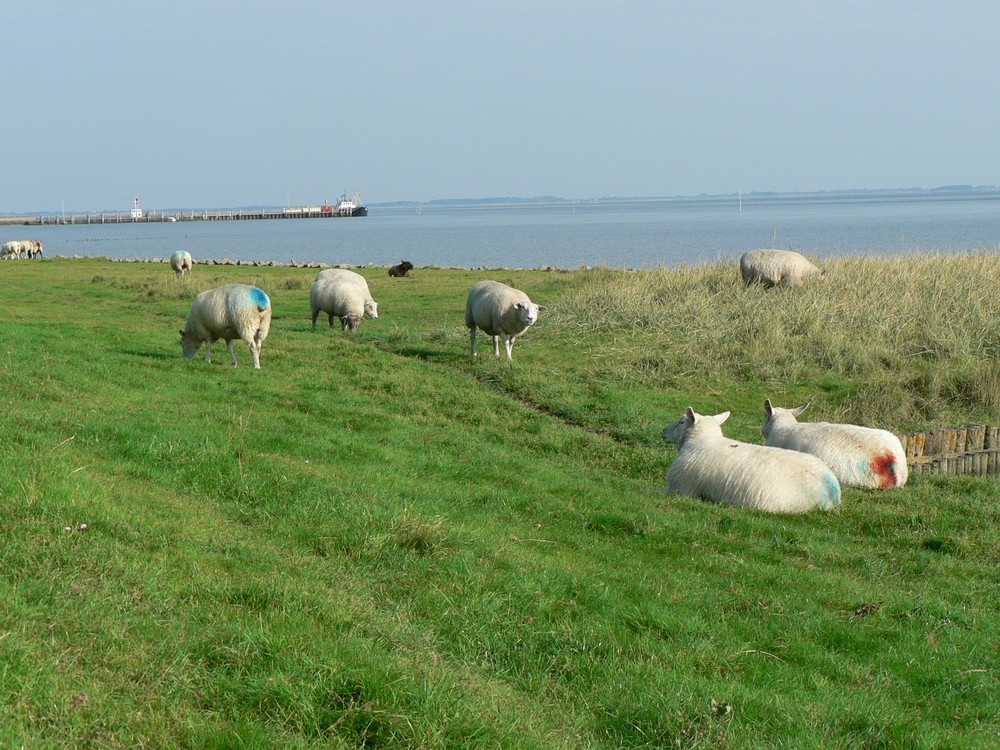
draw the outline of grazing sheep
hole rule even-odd
[[[364,305],[364,312],[370,319],[378,319],[378,304],[373,298],[366,280],[361,274],[345,269],[333,268],[323,270],[317,275],[316,282],[336,279],[342,282],[351,284],[357,287],[363,292],[365,300]],[[317,313],[314,308],[314,326]]]
[[[185,327],[181,332],[181,343],[185,358],[190,359],[197,353],[203,343],[206,347],[206,361],[211,363],[211,348],[214,341],[221,338],[226,341],[233,367],[237,366],[234,344],[236,339],[241,339],[249,345],[255,369],[261,368],[259,359],[261,347],[268,334],[272,315],[272,308],[268,295],[259,288],[243,284],[231,284],[201,292],[194,300]]]
[[[776,407],[767,399],[764,404],[765,420],[762,430],[767,445],[798,451],[814,455],[826,463],[844,486],[871,488],[892,488],[904,485],[908,477],[908,468],[903,447],[898,437],[889,431],[855,425],[820,422],[800,423],[796,420],[808,405],[792,409]]]
[[[825,273],[800,254],[796,252],[777,249],[758,249],[743,254],[740,259],[740,269],[743,281],[747,285],[758,283],[768,288],[776,286],[799,286],[813,279],[824,279]]]
[[[414,267],[412,263],[404,260],[399,264],[391,266],[388,271],[388,275],[391,277],[408,277],[411,275],[411,271]]]
[[[495,281],[486,280],[474,284],[468,294],[465,317],[465,324],[470,329],[471,351],[473,357],[477,356],[476,343],[476,335],[477,327],[493,339],[494,356],[499,356],[499,340],[503,340],[508,359],[512,361],[512,351],[516,338],[520,335],[537,320],[541,307],[531,301],[524,292]]]
[[[191,271],[193,266],[193,260],[191,254],[186,251],[175,251],[170,258],[170,265],[178,277],[183,277],[186,271]]]
[[[41,241],[33,240],[11,240],[4,243],[0,251],[0,258],[9,259],[32,258],[43,256],[43,245]]]
[[[340,319],[342,330],[356,331],[359,327],[371,301],[367,300],[364,290],[348,278],[317,278],[312,287],[310,293],[310,303],[312,314],[312,327],[316,327],[318,317],[321,311],[327,313],[331,328],[335,317]]]
[[[821,460],[805,453],[740,442],[724,437],[721,426],[731,413],[726,412],[713,416],[698,415],[689,407],[680,420],[664,429],[663,436],[665,440],[678,446],[679,452],[666,475],[666,491],[723,504],[741,506],[774,513],[801,513],[817,508],[829,510],[841,503],[841,488],[835,475]]]

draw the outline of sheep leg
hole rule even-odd
[[[213,342],[213,339],[209,338],[206,342],[205,347],[206,345],[206,357],[205,355],[206,362],[211,363],[211,350]]]
[[[232,366],[237,367],[237,360],[235,352],[235,339],[227,340],[227,346],[231,359]],[[252,349],[252,343],[251,345],[251,351]]]
[[[470,328],[471,350],[471,356],[476,357],[477,356],[476,341],[476,336],[477,330],[474,326]]]
[[[512,360],[512,350],[516,337],[512,337],[504,336],[504,344],[506,353],[508,360]]]
[[[499,356],[499,344],[500,336],[493,336],[492,338],[493,342],[494,356]]]

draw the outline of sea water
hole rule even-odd
[[[616,268],[655,268],[732,259],[753,248],[772,247],[795,250],[814,258],[862,254],[893,255],[924,252],[1000,251],[1000,190],[963,192],[766,194],[661,199],[417,204],[369,207],[369,216],[349,218],[18,226],[0,226],[0,240],[36,238],[44,243],[46,256],[92,256],[119,259],[167,258],[175,250],[189,250],[196,261],[229,259],[246,261],[307,262],[389,265],[406,259],[418,267],[431,265],[476,268],[515,267],[519,268],[605,266]]]

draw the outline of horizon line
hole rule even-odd
[[[652,195],[640,196],[613,195],[571,198],[553,195],[518,196],[464,197],[438,198],[425,200],[415,199],[402,199],[366,204],[372,207],[386,207],[408,205],[423,205],[457,203],[476,204],[499,203],[522,203],[526,204],[543,202],[588,203],[618,201],[651,201],[731,198],[738,195],[743,197],[764,196],[768,197],[863,194],[880,193],[884,194],[955,193],[990,192],[1000,191],[1000,186],[992,185],[950,184],[929,188],[917,187],[895,188],[843,188],[816,190],[785,191],[773,190],[734,191],[730,193],[708,193],[677,195]],[[270,204],[246,204],[239,206],[207,208],[203,207],[148,209],[143,211],[171,212],[231,210],[249,208],[287,208]],[[80,208],[69,211],[62,209],[49,211],[0,212],[0,216],[24,216],[57,215],[61,213],[81,213]],[[86,209],[83,213],[121,213],[130,209]]]

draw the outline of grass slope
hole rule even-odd
[[[643,273],[417,270],[412,279],[389,279],[381,269],[365,270],[381,313],[353,335],[309,324],[308,291],[316,272],[305,269],[196,266],[191,278],[177,281],[166,266],[87,261],[4,262],[5,317],[0,353],[0,493],[6,513],[0,534],[0,744],[5,747],[324,748],[384,747],[635,748],[980,748],[997,742],[997,480],[917,476],[900,492],[847,490],[838,512],[779,518],[660,494],[672,453],[658,434],[689,403],[705,413],[733,409],[727,433],[757,441],[765,396],[788,406],[812,400],[811,419],[851,418],[897,430],[998,420],[996,257],[987,255],[835,261],[829,283],[800,293],[743,289],[727,264]],[[181,358],[178,333],[195,292],[231,281],[259,284],[273,298],[274,320],[256,372],[242,343],[235,370],[218,343],[214,363]],[[550,310],[516,345],[513,364],[488,354],[472,361],[462,320],[466,289],[485,275],[521,287]]]

